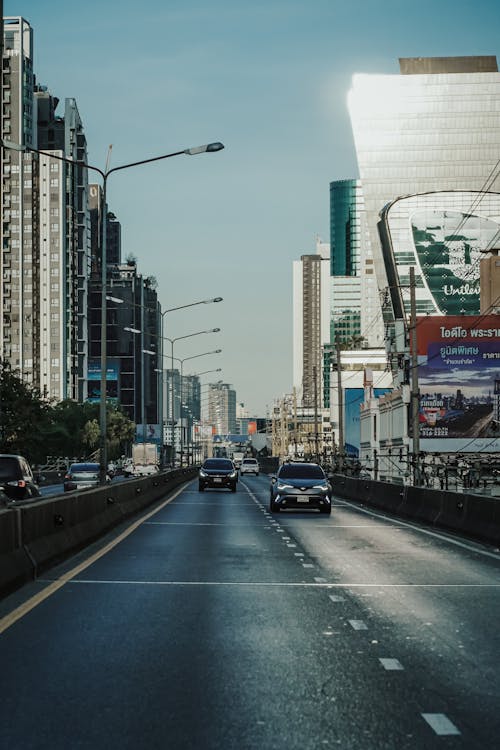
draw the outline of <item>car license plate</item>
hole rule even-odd
[[[222,478],[215,477],[214,479],[214,483],[222,483]]]
[[[297,500],[297,502],[302,503],[309,503],[309,498],[307,497],[298,497]]]

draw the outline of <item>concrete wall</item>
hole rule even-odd
[[[336,474],[330,476],[335,495],[358,502],[382,510],[387,511],[401,517],[423,522],[437,528],[458,533],[469,538],[500,546],[500,500],[483,496],[450,492],[361,479]]]
[[[5,594],[29,580],[35,579],[40,572],[94,541],[125,519],[166,497],[171,490],[197,476],[197,469],[181,469],[84,491],[67,494],[0,510],[0,595]]]

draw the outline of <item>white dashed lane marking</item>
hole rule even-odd
[[[340,602],[345,601],[345,597],[338,595],[329,595],[330,600],[333,602]]]
[[[354,630],[368,630],[367,626],[363,621],[359,620],[348,620],[349,624],[351,625]]]
[[[398,660],[393,658],[380,658],[379,660],[384,668],[389,671],[403,670],[404,668]]]
[[[422,716],[427,723],[431,726],[435,733],[441,736],[450,735],[460,735],[461,733],[455,725],[447,718],[445,714],[435,713],[437,714],[429,713],[423,713]]]

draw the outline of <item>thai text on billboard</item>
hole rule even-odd
[[[420,394],[419,425],[421,438],[450,439],[482,439],[481,450],[497,450],[498,425],[500,402],[500,316],[496,315],[461,316],[430,316],[417,318],[418,375]],[[489,445],[483,441],[488,438],[492,438]]]

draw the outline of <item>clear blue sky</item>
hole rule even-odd
[[[263,0],[246,1],[158,0],[128,1],[4,0],[4,15],[23,15],[34,27],[36,80],[61,99],[75,97],[85,126],[90,163],[104,168],[109,144],[113,144],[112,166],[220,139],[227,148],[218,154],[177,158],[112,175],[108,184],[109,205],[123,225],[123,255],[136,255],[141,273],[157,277],[160,302],[165,309],[212,296],[224,296],[222,304],[196,307],[165,316],[170,338],[216,326],[223,332],[177,342],[175,354],[181,358],[222,347],[223,354],[194,360],[192,372],[223,366],[223,379],[236,387],[238,399],[259,415],[292,386],[292,304],[291,267],[301,254],[314,251],[316,235],[329,240],[329,181],[358,176],[346,100],[353,73],[398,73],[398,57],[499,54],[500,3],[496,0]]]

